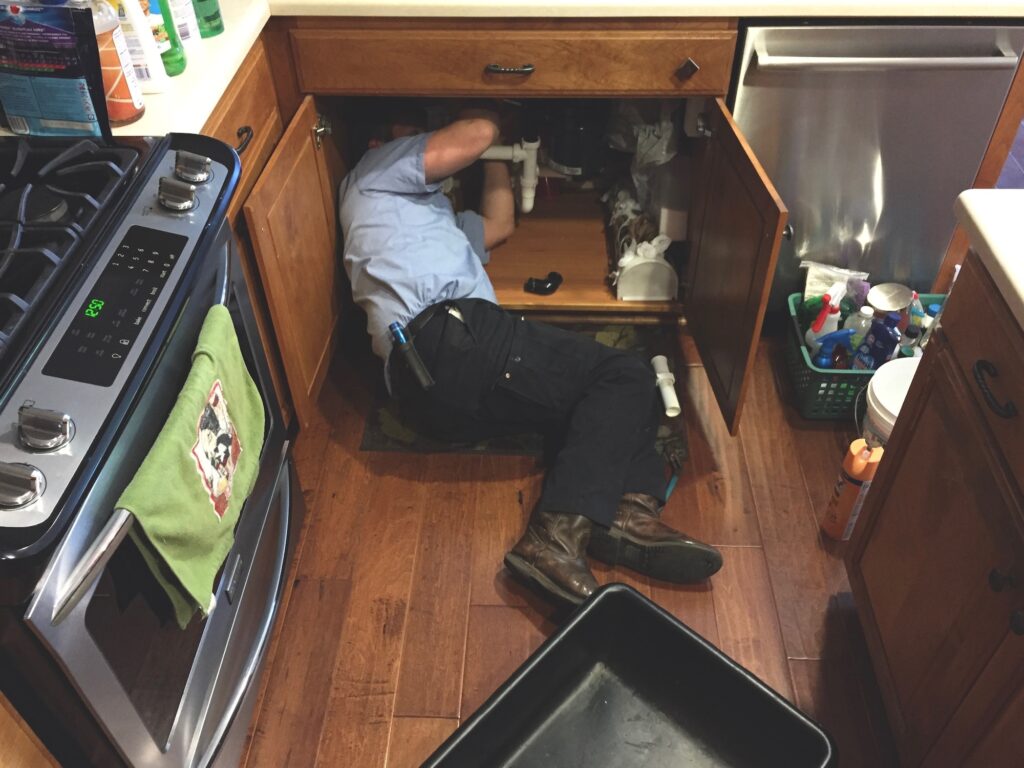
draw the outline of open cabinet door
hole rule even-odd
[[[328,144],[321,142],[316,130],[319,119],[312,96],[305,98],[243,206],[290,390],[300,424],[307,427],[315,415],[318,395],[330,362],[339,310],[336,209],[337,185],[328,155]]]
[[[731,434],[736,433],[777,260],[782,233],[788,217],[788,211],[720,98],[708,102],[707,125],[710,131],[701,165],[703,183],[697,186],[689,233],[691,245],[688,298],[686,316],[712,387]]]

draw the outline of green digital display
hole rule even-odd
[[[103,300],[92,298],[94,299],[90,299],[89,303],[85,310],[85,315],[89,317],[95,318],[99,316],[104,304]]]

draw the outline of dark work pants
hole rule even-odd
[[[531,431],[542,431],[554,442],[555,452],[545,476],[539,509],[580,514],[606,526],[612,522],[620,496],[628,492],[645,493],[663,500],[665,487],[664,462],[654,447],[661,406],[652,367],[641,357],[602,345],[591,338],[509,314],[490,302],[471,299],[449,302],[462,313],[464,323],[437,306],[426,311],[432,317],[414,338],[416,348],[437,383],[429,391],[422,390],[395,353],[389,362],[393,391],[402,403],[404,413],[429,435],[446,441],[461,442]]]

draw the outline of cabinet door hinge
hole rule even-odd
[[[317,150],[321,148],[324,135],[332,135],[332,127],[330,121],[322,115],[318,115],[316,124],[313,126],[312,131]]]

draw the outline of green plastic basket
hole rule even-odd
[[[787,299],[793,330],[785,347],[786,363],[793,386],[798,410],[803,418],[818,420],[839,420],[853,417],[858,397],[870,381],[874,371],[821,369],[813,364],[800,329],[797,312],[803,297],[801,293],[792,293]],[[930,303],[943,303],[946,296],[934,294],[920,294],[919,298],[926,308]]]

